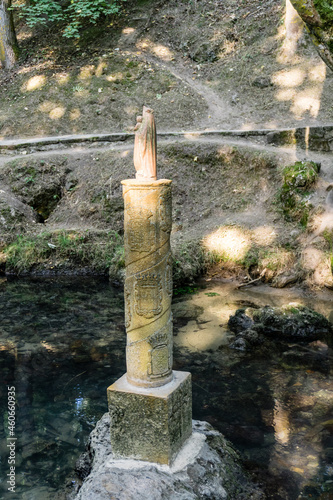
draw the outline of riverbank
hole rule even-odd
[[[240,278],[242,283],[260,280],[278,287],[300,282],[311,287],[332,286],[331,260],[332,256],[332,232],[330,191],[333,179],[330,167],[330,153],[299,150],[294,144],[288,147],[269,146],[261,137],[188,136],[188,138],[172,137],[160,141],[158,153],[159,177],[173,179],[173,227],[171,236],[174,259],[174,281],[177,286],[191,281],[204,273],[225,277],[232,276]],[[4,275],[104,275],[117,282],[123,281],[124,266],[123,245],[123,206],[121,180],[134,176],[132,143],[115,142],[91,147],[75,145],[64,150],[26,152],[0,156],[0,272]],[[281,195],[285,181],[285,170],[305,159],[318,165],[318,172],[308,185],[295,187],[297,197],[292,199],[293,209],[286,211],[285,200]]]

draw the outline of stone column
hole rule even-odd
[[[172,371],[172,350],[173,342],[171,305],[172,293],[172,262],[170,248],[170,235],[172,222],[171,187],[171,180],[152,180],[138,179],[122,181],[125,206],[125,262],[126,266],[125,295],[125,322],[127,334],[127,348],[126,353],[127,373],[108,388],[108,400],[111,419],[111,442],[113,454],[117,458],[131,458],[164,464],[170,464],[192,431],[191,377],[189,373]]]
[[[172,381],[172,318],[171,309],[172,287],[172,263],[170,247],[171,217],[171,180],[161,180],[149,182],[134,180],[127,180],[122,182],[125,207],[125,258],[126,270],[125,293],[125,322],[127,333],[127,350],[126,354],[127,368],[127,379],[129,383],[142,387],[156,387]]]

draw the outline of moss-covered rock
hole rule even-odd
[[[300,222],[302,226],[306,227],[310,213],[313,207],[309,201],[308,196],[316,183],[320,169],[320,164],[310,161],[297,161],[295,164],[285,167],[282,172],[283,178],[283,183],[279,195],[279,201],[281,202],[283,212],[287,220],[296,220]]]
[[[305,306],[298,304],[292,303],[282,307],[274,307],[266,306],[257,310],[251,311],[246,311],[243,309],[236,311],[235,315],[230,317],[228,324],[230,330],[244,337],[244,332],[251,331],[251,335],[247,336],[245,332],[246,340],[251,341],[254,332],[265,337],[269,337],[276,341],[292,340],[293,341],[305,341],[305,342],[327,338],[332,338],[333,330],[332,324],[322,315]]]

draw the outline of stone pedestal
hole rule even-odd
[[[173,459],[191,433],[192,427],[191,374],[184,372],[173,372],[173,380],[169,383],[157,388],[150,389],[135,387],[129,384],[125,375],[107,389],[111,421],[111,446],[115,458],[131,458],[151,462],[170,465]]]
[[[130,458],[169,465],[192,431],[191,377],[189,373],[172,371],[173,330],[171,309],[172,291],[172,262],[170,246],[170,236],[172,221],[171,180],[150,180],[134,179],[122,181],[125,206],[124,214],[126,279],[124,292],[125,298],[125,323],[127,335],[126,361],[127,373],[108,389],[108,401],[111,420],[111,441],[114,454],[119,458]]]

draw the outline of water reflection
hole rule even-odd
[[[245,291],[236,290],[230,283],[219,286],[210,285],[208,289],[174,303],[174,317],[180,320],[178,334],[175,338],[175,358],[178,368],[191,370],[193,377],[194,414],[199,418],[209,421],[234,443],[239,450],[246,466],[260,483],[264,484],[267,498],[279,500],[314,499],[326,500],[333,498],[332,454],[333,448],[333,421],[332,350],[324,342],[298,343],[286,342],[282,344],[268,341],[248,352],[235,351],[225,344],[225,338],[232,342],[231,334],[227,332],[227,319],[239,307],[261,307],[267,304],[277,306],[292,302],[300,302],[328,316],[332,313],[331,292],[316,298],[308,296],[297,290],[275,290],[260,286]],[[213,344],[203,349],[199,341],[195,343],[195,336],[208,340],[210,325],[215,328],[217,323],[225,334],[218,348]],[[181,317],[184,310],[192,310],[191,336],[187,336],[189,322],[185,323]],[[206,306],[210,299],[214,307]]]
[[[124,360],[125,340],[123,321],[123,300],[121,292],[109,286],[108,282],[87,280],[74,283],[69,281],[35,282],[20,281],[8,282],[1,288],[0,303],[1,324],[0,329],[0,368],[1,374],[0,399],[3,410],[0,429],[1,471],[0,498],[16,498],[7,489],[5,478],[8,471],[6,441],[8,435],[7,424],[7,386],[15,386],[17,403],[16,414],[16,434],[17,438],[16,465],[17,499],[54,499],[56,492],[72,469],[89,433],[106,409],[106,387],[120,376],[125,370]]]
[[[199,289],[197,294],[175,297],[173,307],[175,326],[175,369],[192,371],[193,380],[193,417],[209,421],[239,448],[246,467],[260,483],[264,484],[268,498],[279,500],[314,499],[327,500],[333,496],[333,424],[332,351],[323,343],[317,341],[313,347],[289,345],[284,349],[271,345],[245,353],[229,348],[233,335],[227,329],[228,318],[238,307],[276,305],[296,301],[311,305],[329,317],[332,307],[330,294],[315,301],[293,290],[276,291],[263,287],[237,290],[231,284],[217,285],[209,284],[209,288]],[[1,375],[0,396],[2,415],[0,422],[0,498],[15,498],[6,488],[5,478],[8,471],[6,439],[8,435],[7,386],[15,386],[17,395],[16,459],[17,498],[25,500],[55,499],[57,492],[71,473],[88,435],[99,418],[107,410],[106,387],[125,372],[125,338],[122,291],[111,287],[107,281],[86,279],[82,281],[13,281],[0,285],[0,371]],[[313,361],[313,351],[318,352],[318,360]]]

